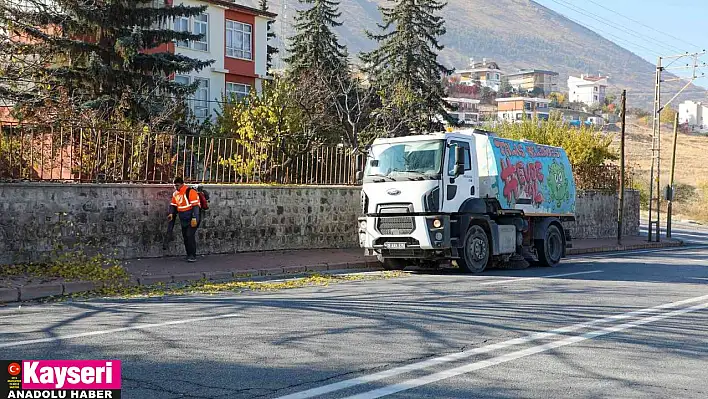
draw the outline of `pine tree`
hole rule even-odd
[[[276,47],[269,44],[267,46],[267,71],[270,71],[272,67],[272,59],[275,54],[279,53],[279,49]],[[273,30],[273,25],[275,21],[268,21],[267,26],[267,42],[270,42],[277,37]],[[260,0],[260,9],[267,12],[269,9],[268,0]]]
[[[386,96],[406,99],[405,104],[401,105],[402,116],[408,120],[409,131],[427,130],[434,129],[439,115],[446,119],[451,120],[444,108],[449,105],[444,100],[445,92],[442,82],[442,77],[453,72],[437,61],[437,53],[444,48],[438,41],[438,37],[445,34],[444,19],[436,14],[446,6],[446,2],[439,0],[388,0],[396,3],[391,7],[378,7],[383,15],[383,23],[378,25],[383,33],[379,34],[366,33],[369,37],[379,42],[379,47],[368,53],[361,54],[361,58],[373,84],[377,86]],[[401,90],[410,90],[409,95],[401,96]]]
[[[4,47],[0,62],[0,98],[4,97],[14,102],[17,109],[27,118],[58,105],[60,96],[79,112],[84,109],[114,116],[118,114],[127,120],[144,121],[174,105],[175,99],[190,96],[196,87],[182,85],[171,80],[174,74],[184,74],[207,67],[214,61],[202,61],[164,51],[162,45],[174,42],[199,40],[202,36],[186,32],[176,32],[173,28],[173,19],[180,17],[192,17],[202,14],[207,7],[174,6],[156,7],[153,0],[98,0],[91,2],[76,0],[6,0],[0,4],[0,26],[8,26],[7,31],[0,30],[0,42]],[[20,3],[30,6],[21,7]]]
[[[339,0],[298,0],[302,3],[312,4],[312,7],[306,10],[299,10],[296,19],[296,33],[291,39],[290,55],[286,60],[293,75],[297,75],[307,70],[313,70],[327,74],[342,72],[347,66],[347,54],[345,46],[341,45],[332,28],[343,25],[337,19],[342,15],[338,10]]]

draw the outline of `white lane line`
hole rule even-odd
[[[93,336],[104,335],[122,332],[134,330],[138,330],[169,326],[196,322],[229,318],[238,317],[238,314],[226,314],[224,315],[212,316],[178,320],[160,323],[154,323],[104,330],[100,330],[53,337],[28,340],[2,343],[0,343],[0,348],[12,347],[52,342],[63,340]]]
[[[503,280],[499,280],[480,283],[479,285],[492,285],[509,283],[547,278],[562,277],[568,276],[588,274],[597,273],[603,272],[603,270],[592,270],[594,271],[589,271],[569,273],[552,275],[540,276],[534,277],[518,278]]]
[[[612,321],[622,320],[704,300],[708,300],[708,295],[688,299],[633,311],[564,327],[544,332],[535,333],[528,336],[513,339],[473,349],[394,368],[376,373],[338,382],[283,396],[276,399],[305,399],[388,378],[414,371],[464,359],[497,350],[538,340],[550,338],[561,334],[565,334],[577,331],[581,329]]]
[[[694,277],[690,278],[692,279],[699,280],[703,280],[708,281],[708,278]]]
[[[608,327],[545,344],[521,350],[489,359],[469,364],[418,378],[408,380],[403,382],[349,397],[344,399],[374,399],[393,394],[446,379],[504,363],[543,352],[613,333],[625,330],[664,319],[708,308],[708,302],[695,305],[690,307],[669,312],[618,325]]]

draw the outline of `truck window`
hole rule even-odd
[[[455,147],[460,146],[464,148],[465,158],[465,171],[471,170],[471,161],[470,148],[469,143],[465,142],[456,141],[452,141],[449,148],[448,155],[448,176],[454,176],[454,167]]]
[[[382,144],[372,146],[370,157],[378,161],[378,165],[375,167],[368,162],[366,167],[365,176],[371,176],[380,175],[387,176],[397,172],[401,173],[412,172],[431,174],[437,174],[441,172],[444,141],[440,140],[432,141],[416,141],[404,143]]]

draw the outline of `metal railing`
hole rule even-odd
[[[345,146],[302,146],[240,140],[230,137],[183,135],[138,131],[68,127],[24,126],[0,126],[0,181],[63,181],[86,182],[169,183],[177,176],[182,176],[188,183],[265,183],[319,185],[356,185],[356,171],[363,169],[365,157]],[[584,166],[575,165],[573,169],[577,188],[587,190],[618,191],[620,170],[616,165]],[[626,172],[626,187],[632,187],[632,172]]]
[[[10,126],[0,128],[0,180],[150,183],[169,183],[177,176],[182,176],[189,183],[264,183],[330,185],[356,185],[356,171],[361,169],[365,158],[346,146],[322,146],[286,145],[264,142],[249,142],[229,137],[167,134],[143,131],[65,127]]]

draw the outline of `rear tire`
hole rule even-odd
[[[471,226],[466,234],[461,256],[457,261],[459,267],[464,273],[477,274],[483,272],[486,268],[489,262],[490,257],[489,244],[489,239],[486,233],[482,227],[478,225]]]
[[[541,266],[550,267],[554,267],[558,265],[563,255],[563,240],[561,232],[557,225],[550,225],[546,231],[544,240],[537,240],[536,245],[538,253],[539,262]]]

